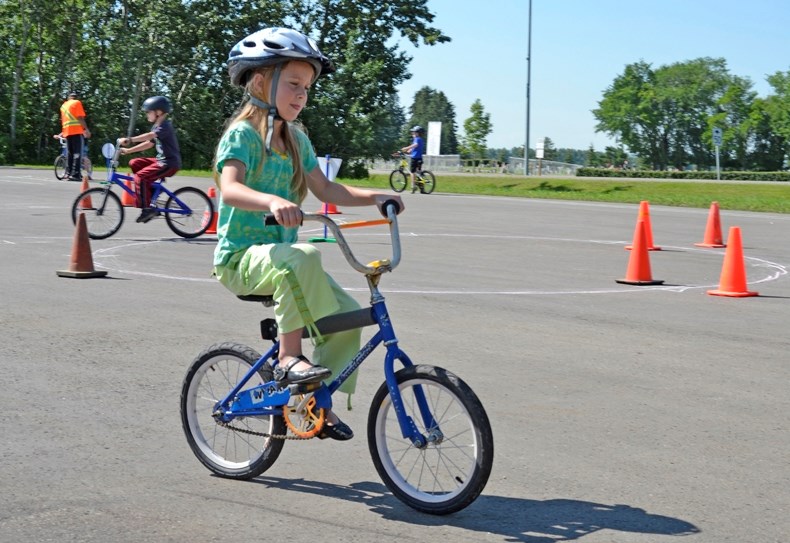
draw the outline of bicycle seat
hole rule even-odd
[[[252,294],[248,295],[238,295],[237,298],[243,301],[257,302],[261,303],[265,306],[270,307],[274,305],[274,300],[272,295],[261,295]]]

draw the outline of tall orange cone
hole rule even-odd
[[[636,285],[653,285],[662,284],[664,280],[654,280],[652,276],[646,240],[646,227],[644,219],[638,219],[633,242],[633,249],[629,258],[629,262],[625,278],[616,280],[617,283]]]
[[[640,203],[637,221],[642,220],[645,222],[646,236],[646,248],[648,251],[661,250],[661,247],[653,245],[652,227],[650,217],[648,201],[641,201]],[[625,250],[631,250],[633,246],[626,246]]]
[[[80,209],[91,209],[93,206],[91,197],[88,196],[80,200]],[[80,194],[85,193],[90,188],[88,180],[88,176],[87,174],[83,176],[80,190]]]
[[[216,190],[214,186],[210,186],[207,192],[208,197],[211,199],[214,206],[214,210],[210,217],[208,209],[204,213],[203,224],[210,223],[205,233],[208,234],[217,234],[217,220],[218,216],[217,207]]]
[[[97,271],[94,269],[86,221],[84,213],[80,212],[77,223],[72,249],[70,265],[68,270],[56,271],[56,274],[61,277],[76,278],[89,278],[102,277],[107,275],[107,271]]]
[[[128,191],[123,191],[121,198],[121,202],[123,206],[128,207],[136,207],[136,199],[134,183],[133,181],[124,181],[124,185],[132,191],[131,195]]]
[[[708,291],[707,293],[711,295],[735,297],[742,297],[759,296],[758,292],[748,291],[747,286],[745,267],[741,241],[741,232],[739,227],[734,226],[729,229],[728,240],[728,245],[725,255],[720,280],[720,284],[718,289]]]
[[[714,248],[722,248],[727,246],[723,243],[719,211],[719,207],[718,202],[713,201],[710,207],[706,229],[703,241],[699,243],[695,243],[696,246]]]

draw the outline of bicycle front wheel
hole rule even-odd
[[[424,194],[430,194],[434,191],[435,187],[435,177],[433,173],[429,171],[421,171],[421,189]]]
[[[194,238],[204,234],[211,224],[214,211],[214,207],[210,198],[202,191],[193,187],[184,187],[175,191],[173,196],[168,199],[165,205],[165,219],[170,229],[176,234],[185,238]]]
[[[55,159],[54,166],[55,175],[57,179],[62,180],[67,177],[67,170],[66,172],[67,164],[67,157],[62,154]]]
[[[491,427],[483,406],[472,390],[459,378],[443,368],[422,365],[405,368],[395,373],[405,411],[421,433],[428,438],[428,444],[419,449],[407,438],[402,437],[400,426],[386,383],[381,386],[372,401],[368,422],[368,445],[375,467],[383,481],[396,497],[414,509],[431,514],[442,515],[459,511],[472,503],[483,490],[491,471],[494,451]],[[418,398],[424,397],[434,424],[426,424],[426,418],[418,406]]]
[[[116,233],[120,228],[124,219],[124,209],[118,196],[108,188],[94,187],[83,192],[74,201],[71,212],[73,222],[76,226],[79,214],[84,212],[89,238],[94,239],[105,239]]]
[[[210,347],[198,355],[189,370],[183,383],[181,397],[181,416],[183,429],[190,447],[201,463],[214,473],[223,477],[244,480],[256,477],[272,466],[278,457],[284,444],[284,440],[261,435],[285,435],[286,427],[282,416],[236,418],[227,426],[221,424],[212,416],[218,402],[236,385],[261,356],[249,347],[234,343],[224,343]],[[245,385],[244,390],[273,380],[272,369],[267,364]]]
[[[396,192],[400,193],[406,188],[407,184],[407,177],[405,173],[401,170],[395,170],[391,172],[389,179],[389,183],[392,189]]]

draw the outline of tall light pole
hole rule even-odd
[[[524,157],[524,175],[529,176],[529,152],[530,130],[530,96],[531,74],[531,36],[532,0],[529,0],[528,9],[528,39],[527,64],[526,102],[526,129]]]

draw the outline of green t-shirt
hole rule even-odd
[[[246,168],[244,184],[255,190],[279,196],[295,203],[299,203],[292,191],[293,164],[291,158],[274,151],[264,158],[264,145],[258,132],[245,120],[231,126],[223,135],[218,146],[217,157],[217,169],[221,174],[225,161],[232,159],[242,162]],[[219,197],[217,229],[218,243],[214,255],[214,265],[226,265],[232,255],[253,245],[277,243],[293,243],[297,241],[297,228],[286,228],[279,226],[264,226],[265,212],[240,209],[224,204],[220,193]],[[319,165],[316,156],[307,135],[295,128],[291,128],[298,145],[304,171],[309,172]],[[264,164],[258,171],[262,159]]]

